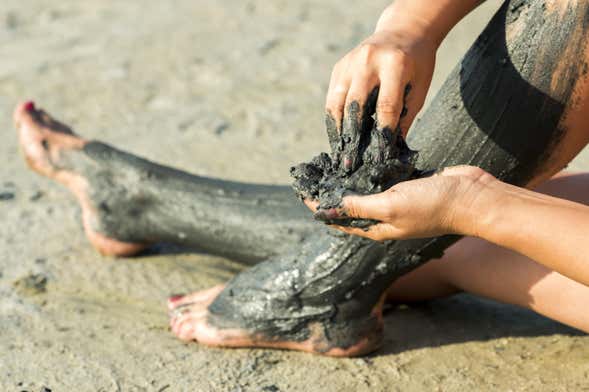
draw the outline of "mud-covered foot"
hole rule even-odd
[[[249,347],[285,349],[308,352],[327,356],[342,357],[360,356],[374,351],[380,347],[382,336],[382,307],[380,303],[372,312],[376,321],[373,328],[360,334],[355,329],[357,323],[353,321],[343,327],[337,327],[337,332],[332,334],[328,327],[321,321],[311,322],[305,326],[307,333],[300,330],[293,330],[291,334],[286,335],[278,332],[278,327],[275,335],[270,334],[266,328],[263,332],[249,328],[227,327],[218,326],[223,323],[221,314],[212,314],[209,307],[225,288],[222,284],[206,290],[200,291],[184,296],[179,295],[168,298],[168,307],[170,311],[170,325],[173,333],[183,341],[195,341],[209,346],[242,348]],[[276,320],[276,323],[288,323],[286,312],[283,320]],[[298,335],[307,337],[300,339],[293,337]],[[342,335],[346,335],[342,340]]]
[[[65,157],[81,152],[87,142],[73,133],[69,127],[54,119],[44,111],[36,108],[33,102],[27,102],[18,105],[14,112],[14,122],[17,130],[22,151],[30,168],[40,174],[55,180],[64,185],[76,196],[82,208],[84,229],[92,245],[102,254],[112,256],[127,256],[135,254],[144,249],[146,245],[119,241],[93,230],[91,223],[99,219],[94,205],[88,196],[88,180],[69,165],[63,165]]]

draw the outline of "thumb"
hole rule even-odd
[[[396,192],[392,189],[391,189],[381,193],[363,196],[346,196],[343,200],[343,217],[347,217],[368,219],[372,219],[380,221],[386,221],[390,220],[397,196]]]

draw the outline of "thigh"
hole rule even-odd
[[[516,0],[510,0],[504,4],[458,66],[453,71],[431,104],[407,136],[411,146],[419,151],[419,161],[425,167],[440,167],[468,164],[480,167],[506,182],[532,187],[546,181],[565,167],[589,141],[589,117],[585,115],[589,109],[589,34],[586,21],[589,16],[589,2]]]

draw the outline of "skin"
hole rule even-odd
[[[480,1],[464,0],[466,1],[442,0],[433,2],[425,0],[398,0],[384,11],[378,21],[375,32],[337,62],[333,69],[326,98],[326,110],[328,117],[333,119],[339,131],[347,132],[356,127],[358,116],[353,103],[359,104],[359,112],[363,113],[369,97],[375,88],[379,88],[376,109],[377,120],[379,128],[396,129],[398,124],[405,136],[412,122],[422,107],[430,85],[434,69],[436,49],[453,26],[478,5]]]
[[[386,299],[390,301],[407,301],[428,299],[452,294],[463,290],[495,299],[528,307],[555,319],[589,332],[589,320],[577,309],[589,299],[588,288],[523,256],[481,240],[470,238],[461,241],[450,249],[443,258],[414,271],[393,284]],[[59,169],[60,157],[75,152],[79,152],[87,142],[68,131],[64,132],[63,124],[57,122],[42,111],[32,110],[30,104],[22,104],[15,110],[15,117],[22,149],[28,163],[34,170],[66,185],[80,199],[84,214],[91,220],[95,218],[95,212],[88,201],[85,179],[74,172]],[[192,340],[197,333],[200,343],[211,345],[230,347],[256,346],[317,352],[317,347],[309,341],[303,343],[257,340],[243,330],[221,330],[210,326],[207,321],[208,307],[223,288],[218,286],[211,289],[184,296],[171,297],[168,304],[170,310],[175,311],[171,321],[172,331],[182,340]],[[579,176],[560,176],[548,182],[541,190],[583,203],[589,203],[589,194],[585,190],[589,181],[589,175]],[[106,241],[107,249],[101,248],[106,243],[94,240],[96,233],[87,228],[87,233],[94,246],[105,253],[126,254],[132,245],[101,235]],[[321,354],[334,356],[350,356],[363,354],[374,344],[368,337],[347,349],[333,348]],[[414,185],[420,181],[432,184],[433,179],[459,178],[457,171],[466,170],[466,174],[470,174],[471,168],[460,168],[446,171],[434,178],[405,183],[415,190]],[[501,276],[490,284],[488,277],[491,271]],[[376,317],[383,317],[375,307]],[[562,306],[563,297],[569,306]],[[453,189],[451,185],[442,189]],[[561,293],[557,298],[553,293]]]
[[[237,329],[215,327],[210,324],[210,305],[214,304],[218,291],[213,290],[209,292],[172,300],[170,305],[173,310],[173,316],[171,322],[173,330],[179,337],[188,340],[194,339],[206,344],[235,347],[248,346],[258,346],[295,349],[315,352],[319,352],[325,355],[358,355],[372,350],[377,347],[378,341],[370,334],[366,334],[355,343],[342,348],[325,346],[326,337],[313,325],[309,325],[310,335],[309,339],[304,341],[286,341],[266,336],[261,336]],[[563,124],[567,132],[562,143],[563,149],[554,155],[554,160],[549,163],[546,170],[535,177],[537,182],[547,178],[570,160],[584,145],[586,137],[586,123],[582,115],[587,98],[585,80],[577,86],[580,93],[579,97],[575,97],[575,105],[568,106],[567,119]],[[21,126],[21,133],[39,133],[39,128],[47,127],[47,123],[40,122],[35,117],[32,121],[28,122],[29,126]],[[384,294],[380,300],[369,308],[378,324],[382,328],[382,322],[380,309],[385,298]],[[83,183],[67,182],[73,191],[84,194]],[[56,137],[54,145],[45,150],[51,151],[68,150],[60,144],[60,140]],[[358,119],[353,118],[343,122],[349,127],[359,129],[357,125]],[[355,108],[353,113],[361,113],[360,108]],[[46,158],[42,153],[37,158],[42,160]],[[60,176],[68,176],[73,173],[61,173]],[[25,120],[18,118],[24,125]],[[406,97],[409,101],[409,92]],[[53,174],[50,170],[47,175]],[[355,320],[345,320],[349,322]]]
[[[553,319],[589,332],[589,315],[583,311],[589,298],[589,287],[566,276],[521,254],[479,238],[470,237],[462,240],[447,250],[443,257],[425,265],[395,281],[388,291],[386,301],[404,303],[439,298],[464,291],[500,301],[528,308]],[[80,151],[87,142],[72,133],[70,129],[52,119],[44,111],[32,112],[30,103],[17,106],[14,116],[22,150],[30,167],[39,173],[54,179],[67,186],[82,202],[84,222],[97,218],[85,192],[85,180],[74,172],[56,169],[56,164],[64,154]],[[302,350],[315,353],[316,349],[312,344],[298,344],[286,342],[255,342],[243,330],[223,331],[210,327],[206,321],[207,307],[223,289],[223,285],[188,295],[171,297],[168,301],[169,310],[179,309],[180,313],[171,318],[171,330],[182,340],[191,340],[197,333],[202,344],[242,347],[248,345]],[[575,208],[589,209],[589,173],[568,173],[559,175],[541,185],[533,195],[550,195],[558,200],[569,199]],[[124,255],[139,251],[144,245],[126,243],[93,231],[85,224],[86,232],[92,244],[102,253],[114,255]],[[475,174],[477,169],[463,168],[447,170],[435,178],[403,183],[421,194],[423,185],[435,186],[437,180],[457,180]],[[324,354],[343,356],[364,354],[363,348],[370,342],[359,342],[358,346],[345,350],[333,350]],[[360,212],[365,200],[370,198],[346,198],[346,202],[355,200],[352,210]],[[405,233],[423,225],[415,224],[414,219],[403,223]],[[400,204],[388,205],[389,209],[398,208]],[[431,198],[442,204],[449,204],[436,198]],[[453,189],[447,186],[437,189]],[[426,213],[422,210],[410,213]],[[373,206],[380,212],[379,206]]]
[[[365,230],[338,226],[342,231],[379,241],[387,240],[432,237],[447,234],[456,234],[477,237],[522,254],[546,267],[585,285],[589,285],[589,246],[584,239],[589,226],[589,206],[543,194],[501,182],[481,169],[470,166],[451,167],[432,177],[400,183],[384,192],[372,195],[346,197],[340,216],[345,216],[377,220],[381,222]]]
[[[68,126],[50,117],[45,111],[36,109],[34,103],[30,101],[17,106],[13,115],[13,120],[16,128],[22,130],[19,134],[19,140],[22,151],[30,168],[40,174],[51,178],[70,189],[82,207],[83,224],[84,230],[90,242],[101,254],[109,256],[126,256],[136,254],[145,248],[146,244],[133,243],[121,241],[106,236],[93,229],[92,223],[96,218],[96,209],[88,197],[88,184],[87,179],[80,175],[71,171],[61,169],[57,163],[61,160],[64,151],[81,151],[88,142],[76,136]]]
[[[448,296],[463,291],[500,301],[528,308],[546,316],[589,333],[589,316],[586,311],[586,305],[589,298],[589,287],[527,257],[522,254],[479,238],[469,237],[463,239],[447,250],[443,258],[431,262],[400,278],[389,289],[388,300],[401,303],[426,300]],[[589,201],[589,173],[561,173],[536,188],[537,193],[572,202],[588,209]]]

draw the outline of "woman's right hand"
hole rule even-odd
[[[403,23],[403,27],[396,25],[389,26],[376,32],[347,54],[334,66],[326,99],[326,108],[328,119],[339,132],[354,134],[360,132],[362,117],[374,113],[364,113],[371,94],[378,87],[378,95],[376,106],[377,124],[379,128],[389,128],[394,131],[399,124],[404,136],[408,132],[410,125],[423,105],[433,73],[438,42],[427,34],[425,29],[419,28],[419,22]]]

